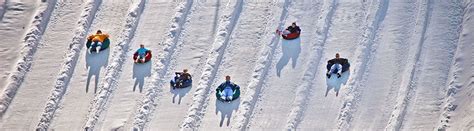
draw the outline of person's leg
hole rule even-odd
[[[282,33],[282,35],[287,35],[291,33],[291,32],[287,30],[283,30]]]
[[[96,51],[98,53],[100,51],[102,44],[101,42],[97,42]]]
[[[227,100],[232,100],[233,90],[230,88],[226,88],[224,91],[226,95]]]

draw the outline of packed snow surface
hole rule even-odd
[[[68,0],[0,0],[0,130],[213,130],[474,130],[474,0],[468,0],[298,0]],[[230,102],[216,100],[216,87],[225,81],[225,76],[231,76],[231,80],[242,88],[240,98]],[[98,29],[110,35],[111,46],[100,52],[89,52],[85,45],[87,35],[94,34]],[[327,61],[335,57],[336,52],[349,60],[350,68],[339,78],[334,73],[329,79],[325,74]],[[184,69],[188,69],[194,81],[190,87],[173,89],[168,82]],[[302,29],[300,37],[293,40],[282,39],[275,31],[284,29],[294,22]],[[134,63],[132,56],[142,44],[152,52],[152,61],[142,64]]]

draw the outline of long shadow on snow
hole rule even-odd
[[[86,84],[86,93],[88,92],[91,78],[92,78],[93,75],[95,79],[94,93],[96,93],[98,86],[99,79],[100,75],[100,72],[103,66],[105,68],[108,64],[109,55],[110,51],[110,48],[109,48],[97,53],[94,52],[90,53],[86,52],[86,69],[88,69],[88,76]]]
[[[297,60],[300,54],[301,50],[301,39],[299,38],[292,40],[282,40],[282,52],[283,54],[278,62],[276,66],[277,74],[278,78],[279,77],[283,68],[289,63],[290,59],[292,60],[292,68],[296,68],[295,67],[297,63]]]
[[[176,101],[176,97],[179,96],[178,103],[179,104],[180,104],[183,97],[189,92],[192,87],[192,84],[191,86],[184,88],[179,88],[173,89],[170,85],[170,91],[173,95],[174,94],[172,98],[172,103],[175,103]]]
[[[327,96],[329,91],[333,88],[334,88],[334,92],[336,93],[336,96],[338,96],[339,91],[343,83],[345,86],[347,82],[350,75],[350,70],[346,71],[347,72],[342,73],[340,79],[339,77],[338,79],[336,74],[332,74],[330,78],[328,80],[326,76],[323,77],[326,77],[327,90],[326,91],[325,96]]]
[[[151,75],[151,73],[152,61],[149,61],[149,62],[141,64],[134,64],[133,67],[133,76],[132,76],[135,81],[133,88],[133,93],[136,90],[137,86],[138,86],[140,94],[142,92],[145,81],[145,77],[150,77]]]
[[[220,111],[221,114],[221,119],[219,123],[219,127],[222,127],[225,119],[227,118],[226,126],[228,126],[230,125],[230,121],[232,117],[232,113],[238,109],[240,105],[240,98],[239,98],[235,100],[230,102],[231,103],[225,102],[223,102],[219,100],[216,100],[215,105],[216,103],[216,110],[215,112],[217,116]]]

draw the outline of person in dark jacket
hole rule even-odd
[[[187,69],[184,69],[183,72],[175,72],[176,76],[177,77],[178,77],[176,84],[176,87],[182,87],[184,82],[185,82],[192,79],[191,75],[189,74]]]
[[[338,78],[341,77],[341,73],[348,70],[349,66],[349,64],[348,59],[342,58],[341,59],[339,53],[336,53],[335,58],[328,61],[327,68],[327,72],[326,74],[329,79],[332,73],[336,73]]]
[[[300,27],[296,25],[296,22],[293,22],[291,26],[288,26],[285,30],[281,32],[281,35],[287,36],[288,34],[295,33],[300,33],[301,31]]]
[[[233,99],[233,95],[235,90],[241,88],[238,85],[230,81],[231,77],[229,76],[227,76],[225,77],[226,81],[219,85],[217,89],[215,90],[220,93],[221,97],[222,100],[226,100],[229,101]]]

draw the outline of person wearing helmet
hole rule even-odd
[[[107,34],[101,32],[103,31],[99,30],[98,29],[96,33],[89,36],[88,39],[90,41],[92,41],[92,45],[90,47],[88,51],[89,51],[89,54],[92,50],[92,48],[95,48],[97,53],[99,52],[102,46],[102,43],[110,36]]]
[[[230,81],[231,79],[231,77],[227,75],[225,78],[226,81],[219,85],[217,89],[216,90],[220,95],[222,100],[229,101],[233,100],[233,96],[236,90],[240,88],[238,85]]]
[[[139,60],[142,60],[144,62],[146,57],[148,57],[146,56],[150,54],[147,54],[147,51],[150,51],[142,44],[141,44],[139,49],[137,49],[136,53],[138,54],[138,58],[135,60],[136,64]]]
[[[327,70],[328,70],[326,74],[326,75],[329,79],[332,73],[338,74],[337,75],[337,77],[340,78],[341,76],[341,74],[343,70],[343,65],[347,65],[349,64],[347,59],[343,58],[340,58],[339,52],[338,54],[337,52],[335,56],[336,58],[329,60],[327,66]]]

